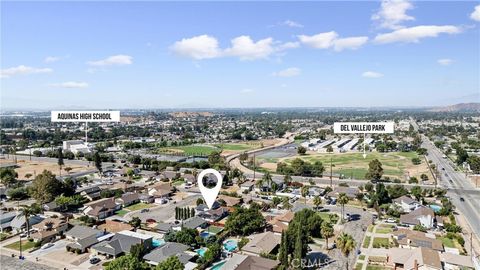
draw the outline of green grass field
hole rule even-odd
[[[31,242],[27,240],[22,240],[22,250],[28,250],[34,247],[35,244],[32,240]],[[20,241],[19,241],[12,243],[4,247],[11,249],[18,250],[20,250]]]
[[[445,247],[451,248],[455,248],[455,245],[453,240],[449,238],[445,237],[440,237],[442,238],[439,238],[442,242]]]
[[[129,212],[131,212],[123,209],[120,209],[122,210],[117,210],[119,211],[115,212],[115,215],[121,216],[122,217]]]
[[[368,248],[370,244],[371,238],[370,236],[366,236],[362,245],[363,248]]]
[[[403,179],[406,171],[410,171],[410,176],[415,176],[418,178],[423,173],[429,174],[428,168],[425,163],[422,157],[415,152],[391,152],[387,153],[369,152],[364,160],[362,153],[322,153],[310,155],[290,157],[282,160],[279,160],[289,164],[294,158],[300,158],[311,163],[317,161],[321,161],[327,169],[332,159],[333,168],[333,172],[337,174],[342,174],[348,178],[352,177],[356,179],[363,179],[368,169],[368,163],[374,159],[378,159],[382,164],[384,171],[384,176],[387,176],[391,178]],[[413,165],[411,159],[418,156],[423,162],[419,165]]]
[[[194,155],[201,156],[206,156],[210,154],[215,151],[220,151],[221,149],[214,146],[208,145],[188,145],[184,146],[179,146],[167,147],[159,148],[157,153],[178,154],[190,156]]]
[[[382,225],[377,226],[375,233],[376,231],[376,233],[385,234],[393,232],[393,228],[392,227],[394,226],[386,224],[382,224]]]
[[[387,238],[379,237],[375,237],[373,240],[372,248],[389,248],[390,246],[389,239]]]
[[[259,143],[227,143],[225,144],[215,144],[215,146],[224,150],[233,151],[245,151],[261,147],[261,144]]]

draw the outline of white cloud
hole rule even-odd
[[[298,42],[287,42],[279,45],[275,48],[276,50],[277,51],[281,51],[289,49],[292,49],[300,47],[300,43]]]
[[[362,72],[362,77],[369,78],[380,78],[384,76],[383,74],[378,72],[372,71],[367,71],[363,73]]]
[[[50,84],[51,87],[64,88],[86,88],[90,85],[88,83],[84,82],[69,81],[67,82],[66,82]]]
[[[382,43],[403,42],[407,43],[412,42],[419,42],[421,38],[432,37],[437,37],[438,35],[443,33],[448,34],[453,34],[460,33],[461,29],[458,27],[450,25],[439,26],[435,25],[422,25],[408,28],[404,28],[388,33],[383,34],[379,34],[375,37],[374,41],[378,43]]]
[[[108,57],[107,58],[95,61],[91,61],[87,62],[88,65],[93,66],[99,66],[97,67],[104,66],[116,66],[129,65],[133,63],[133,57],[128,55],[116,55]]]
[[[281,84],[280,87],[282,88],[286,88],[288,85],[284,83],[285,84]]]
[[[292,77],[297,76],[301,74],[301,69],[295,67],[291,67],[277,72],[272,73],[273,76],[284,77]]]
[[[302,28],[305,27],[301,24],[295,21],[289,20],[287,20],[283,22],[280,24],[290,27]]]
[[[402,27],[401,22],[414,20],[414,17],[410,16],[406,14],[407,10],[412,9],[413,5],[407,0],[385,0],[381,2],[381,6],[378,12],[372,15],[371,19],[380,22],[380,27],[385,28],[397,30],[396,29],[404,28]]]
[[[446,59],[439,59],[438,58],[437,63],[443,66],[447,66],[453,63],[453,60],[452,59],[448,59],[444,58]]]
[[[170,49],[178,55],[192,58],[198,60],[218,57],[221,55],[221,51],[218,45],[218,42],[216,38],[206,35],[202,35],[189,38],[185,38],[180,41],[175,42]]]
[[[53,72],[53,70],[49,68],[36,68],[23,65],[18,65],[20,66],[3,69],[0,72],[0,77],[2,78],[6,78],[17,75],[37,74],[40,73],[49,73]]]
[[[357,49],[363,45],[368,41],[368,37],[364,36],[358,36],[360,37],[356,37],[342,38],[334,40],[333,44],[335,52],[336,51],[341,51],[345,49],[350,49],[354,50]]]
[[[480,5],[476,5],[474,10],[471,14],[470,17],[471,19],[476,21],[480,21]]]
[[[263,39],[255,42],[248,36],[241,36],[231,39],[232,47],[225,49],[225,55],[232,56],[236,56],[243,60],[252,60],[266,58],[275,51],[272,45],[274,39],[270,38]]]
[[[238,57],[242,60],[248,60],[265,59],[275,53],[279,53],[288,49],[298,48],[301,44],[298,42],[286,42],[284,43],[275,41],[270,37],[256,41],[252,40],[251,36],[239,36],[232,39],[230,47],[224,49],[219,47],[219,42],[215,37],[204,35],[195,37],[183,39],[174,43],[170,48],[175,54],[195,59],[196,60],[209,59],[223,57]]]
[[[254,92],[254,90],[249,88],[245,88],[243,89],[239,92],[246,94],[246,93],[250,93]]]
[[[312,36],[303,35],[299,35],[298,37],[301,43],[310,47],[316,48],[319,49],[326,49],[332,46],[335,39],[337,38],[338,34],[334,31],[329,31],[331,32],[326,32],[317,34]]]
[[[332,48],[336,51],[341,51],[345,49],[353,49],[351,50],[357,49],[364,45],[368,41],[368,37],[364,36],[352,37],[343,38],[339,38],[337,33],[335,31],[326,32],[317,34],[312,36],[302,35],[298,36],[300,42],[307,46],[318,49],[325,49]]]
[[[52,56],[47,56],[44,60],[45,63],[51,63],[59,61],[61,58],[62,57]]]

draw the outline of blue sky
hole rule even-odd
[[[1,17],[1,108],[167,108],[190,107],[322,107],[345,106],[427,106],[480,101],[480,7],[479,2],[414,2],[397,0],[393,1],[349,2],[139,2],[2,2]]]

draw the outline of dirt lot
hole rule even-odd
[[[18,174],[18,180],[30,180],[34,179],[35,175],[40,174],[44,170],[48,170],[57,175],[59,174],[59,167],[56,163],[44,162],[33,161],[23,160],[18,160],[17,165],[20,167],[15,169]],[[87,170],[93,168],[89,167],[80,165],[70,165],[66,166],[63,166],[61,174],[65,175],[69,174],[64,169],[68,167],[72,169],[69,173],[73,173]],[[0,163],[11,163],[11,160],[0,160]],[[28,178],[24,175],[30,174],[32,175]]]

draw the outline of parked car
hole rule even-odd
[[[145,209],[143,209],[139,212],[144,213],[149,212],[149,209],[147,208]]]
[[[396,223],[396,220],[393,218],[389,218],[385,221],[388,223]]]
[[[98,264],[96,263],[100,262],[100,259],[98,257],[94,257],[89,260],[90,264]]]
[[[50,242],[51,243],[47,243],[42,246],[41,249],[47,249],[53,246],[54,246],[54,244]]]
[[[466,200],[462,197],[460,197],[460,201],[463,202]]]

